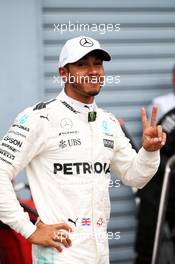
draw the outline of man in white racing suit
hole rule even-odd
[[[33,243],[33,263],[38,264],[42,263],[59,264],[109,264],[107,225],[110,214],[110,204],[108,191],[111,168],[119,176],[124,183],[130,186],[141,188],[150,180],[157,170],[159,163],[159,150],[165,143],[166,137],[160,126],[156,127],[156,118],[157,108],[153,107],[150,125],[148,124],[145,109],[141,112],[143,127],[143,145],[138,154],[133,150],[128,140],[123,133],[118,122],[113,115],[97,107],[94,98],[100,91],[102,85],[100,77],[104,77],[103,60],[110,61],[110,55],[102,49],[98,41],[88,37],[78,37],[67,41],[62,50],[59,60],[59,72],[65,83],[64,89],[55,100],[45,103],[40,103],[27,109],[18,115],[14,123],[0,143],[0,220],[8,225]],[[30,222],[28,214],[24,212],[16,198],[11,181],[23,168],[27,168],[28,180],[39,217],[38,223],[34,225]]]

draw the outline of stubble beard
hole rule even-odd
[[[93,96],[93,97],[98,95],[100,92],[102,87],[101,85],[98,91],[91,91],[85,92],[82,90],[83,95],[86,96]],[[81,91],[81,88],[79,88],[77,83],[73,83],[72,85],[74,89]]]
[[[100,92],[101,88],[100,87],[99,91],[92,91],[88,92],[89,97],[90,96],[94,96],[93,97],[98,95]]]

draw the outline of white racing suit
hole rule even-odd
[[[71,248],[63,248],[62,254],[53,248],[49,248],[33,245],[33,263],[38,264],[44,263],[55,264],[109,264],[107,225],[110,214],[110,204],[108,190],[111,169],[118,175],[125,184],[135,187],[141,188],[148,182],[155,173],[159,164],[159,151],[153,152],[146,152],[142,147],[138,154],[132,149],[128,139],[124,135],[118,122],[113,115],[98,108],[95,103],[91,106],[97,114],[95,122],[88,122],[88,107],[70,98],[63,92],[52,102],[38,104],[37,106],[26,109],[23,113],[19,114],[14,123],[0,143],[0,220],[27,238],[37,229],[30,221],[27,213],[24,213],[16,198],[11,181],[23,168],[27,167],[27,174],[32,194],[40,219],[46,224],[66,223],[72,227],[74,231],[70,236],[72,243]]]

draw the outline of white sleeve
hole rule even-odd
[[[39,116],[31,111],[26,111],[21,114],[19,114],[15,122],[4,137],[0,142],[0,220],[9,226],[17,232],[22,234],[27,239],[36,229],[35,225],[30,221],[28,214],[24,212],[17,199],[11,181],[22,169],[26,167],[29,162],[44,149],[45,145],[45,136],[43,128]]]
[[[120,177],[123,183],[132,187],[141,188],[145,186],[152,177],[153,177],[157,170],[160,162],[160,155],[159,151],[151,152],[147,152],[143,147],[139,150],[138,155],[136,152],[132,147],[128,140],[125,136],[119,125],[118,126],[118,130],[116,138],[116,143],[114,156],[111,164],[111,168],[116,174],[116,175]]]

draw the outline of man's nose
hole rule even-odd
[[[98,69],[95,65],[92,65],[88,67],[88,74],[92,74],[93,75],[98,74],[99,70]]]

